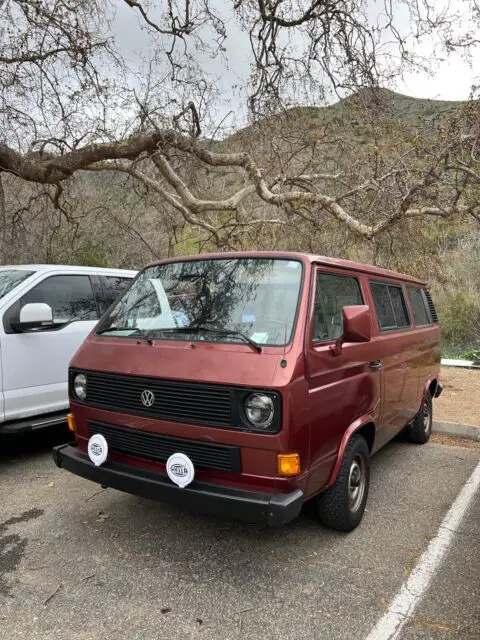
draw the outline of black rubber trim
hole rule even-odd
[[[109,462],[97,468],[84,453],[79,451],[77,446],[68,444],[54,447],[52,453],[55,464],[85,478],[106,486],[147,498],[237,520],[267,525],[272,527],[281,526],[296,518],[300,513],[304,499],[303,492],[299,490],[286,494],[280,494],[248,491],[225,486],[196,481],[183,490],[172,483],[165,475],[113,462]]]
[[[25,419],[8,422],[0,424],[0,434],[17,434],[27,432],[35,431],[40,429],[47,428],[64,423],[67,424],[67,410],[54,413],[35,416]]]

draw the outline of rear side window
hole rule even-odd
[[[132,282],[132,278],[112,276],[101,276],[101,280],[103,285],[103,291],[100,306],[100,310],[102,314],[119,298]]]
[[[399,286],[376,282],[370,284],[371,291],[373,297],[379,324],[382,330],[388,330],[401,329],[409,327],[410,323],[403,294],[402,288]]]
[[[318,273],[317,276],[314,309],[313,334],[313,341],[337,340],[343,333],[342,307],[352,305],[360,305],[364,304],[359,283],[355,278],[324,273]]]
[[[81,275],[61,276],[53,276],[44,280],[24,295],[20,301],[20,308],[29,303],[46,303],[53,309],[53,320],[55,324],[63,324],[74,321],[97,320],[98,314],[89,277]]]
[[[429,311],[427,307],[427,301],[421,288],[417,287],[408,287],[407,289],[408,295],[412,309],[416,326],[424,326],[432,324]]]

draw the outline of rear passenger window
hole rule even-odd
[[[408,316],[402,288],[398,286],[381,283],[371,283],[370,285],[379,324],[382,330],[391,330],[405,328],[410,326],[410,322]]]
[[[113,304],[128,287],[132,283],[132,278],[119,277],[113,276],[101,276],[101,279],[104,286],[104,292],[102,297],[102,301],[100,306],[102,314]]]
[[[417,326],[424,326],[432,324],[429,312],[426,305],[426,301],[421,288],[415,287],[408,287],[407,289],[408,295],[412,309],[415,322]]]
[[[358,281],[354,278],[323,273],[318,273],[317,278],[314,308],[313,341],[335,340],[341,336],[343,331],[342,307],[350,305],[363,305],[363,299]]]

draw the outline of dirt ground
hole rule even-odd
[[[480,441],[473,440],[464,438],[455,437],[433,432],[431,437],[431,441],[440,444],[448,446],[462,447],[467,448],[480,449]]]
[[[434,403],[434,419],[443,421],[456,422],[478,426],[480,426],[480,370],[465,369],[450,367],[442,367],[440,381],[444,388],[442,394]]]

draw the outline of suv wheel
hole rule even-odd
[[[335,483],[328,489],[316,497],[317,514],[321,524],[338,531],[347,532],[356,528],[362,519],[366,504],[368,494],[370,474],[370,458],[368,446],[364,438],[360,435],[353,435],[346,448],[340,469]]]
[[[407,428],[406,433],[409,440],[414,443],[423,444],[427,442],[431,436],[433,420],[432,409],[432,398],[429,392],[427,392],[422,402],[422,405],[420,410],[412,422]]]

